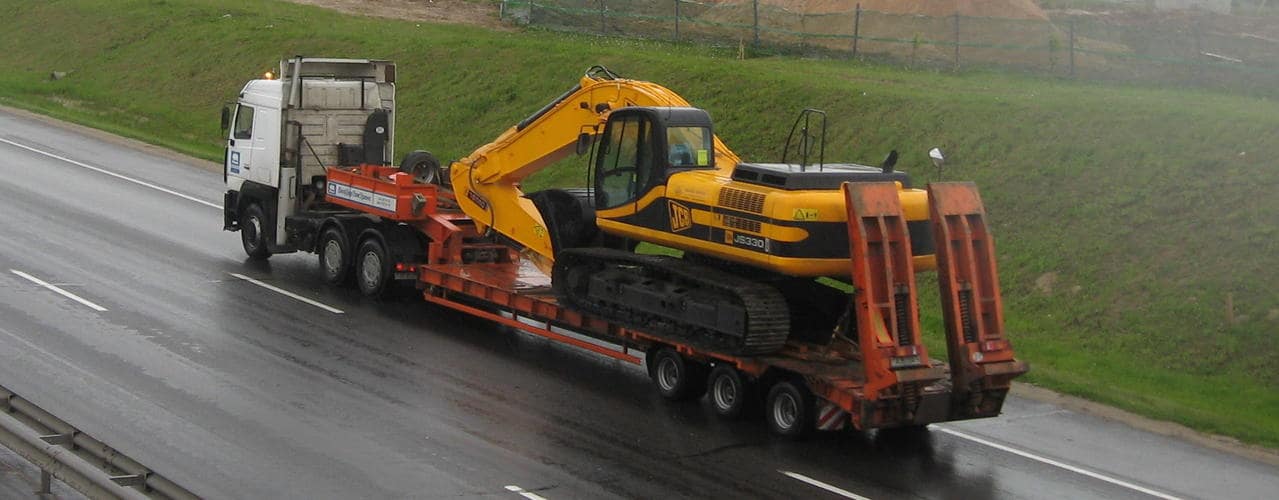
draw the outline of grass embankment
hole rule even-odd
[[[1160,418],[1270,446],[1279,445],[1279,287],[1278,155],[1279,104],[1264,100],[1185,91],[1103,86],[996,74],[945,75],[841,62],[768,58],[741,61],[714,49],[538,32],[493,32],[478,28],[356,18],[298,5],[240,0],[5,2],[0,11],[0,101],[118,132],[216,161],[221,156],[217,116],[220,104],[233,99],[242,84],[289,54],[387,58],[400,62],[399,152],[425,147],[445,158],[459,158],[571,86],[589,64],[604,64],[624,75],[660,82],[714,114],[720,136],[745,158],[775,160],[795,112],[807,106],[824,108],[831,118],[827,158],[875,161],[893,147],[906,153],[902,168],[928,179],[924,150],[939,145],[951,155],[947,179],[972,179],[980,184],[998,239],[1007,325],[1020,357],[1034,365],[1026,380]],[[582,174],[560,169],[548,182],[574,182]],[[1233,321],[1227,322],[1226,299],[1233,296]],[[67,79],[48,80],[54,70],[71,72]],[[926,324],[939,326],[933,303]],[[945,352],[934,336],[933,352]]]

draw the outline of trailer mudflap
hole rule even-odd
[[[1014,358],[1011,344],[1005,335],[993,237],[986,223],[984,206],[974,184],[967,182],[932,183],[928,186],[930,215],[934,230],[938,272],[952,383],[950,420],[994,416],[999,413],[1012,379],[1027,372],[1029,365]]]
[[[865,375],[862,412],[850,412],[862,421],[860,427],[870,423],[913,421],[924,389],[945,376],[944,368],[933,364],[921,339],[916,287],[909,234],[896,185],[892,183],[845,183],[842,187],[846,202],[852,272],[854,288],[853,303],[860,359]]]

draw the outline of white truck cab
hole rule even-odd
[[[224,160],[224,176],[227,190],[224,197],[224,230],[240,231],[245,250],[252,258],[267,258],[270,254],[305,250],[306,241],[291,238],[287,225],[289,217],[319,208],[324,198],[326,168],[333,165],[390,164],[393,157],[395,98],[395,65],[387,60],[306,58],[282,59],[278,78],[253,79],[244,86],[236,103],[223,109],[222,124],[227,133]]]

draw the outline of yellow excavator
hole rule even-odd
[[[429,161],[410,167],[421,180],[436,176],[451,185],[460,206],[482,232],[515,243],[529,259],[550,272],[556,296],[569,305],[631,327],[740,355],[766,354],[778,350],[791,336],[824,335],[847,328],[847,295],[814,280],[823,276],[846,282],[851,279],[847,216],[841,185],[846,182],[896,182],[911,238],[915,269],[935,268],[926,191],[912,188],[907,173],[894,170],[896,151],[880,166],[825,162],[825,114],[806,109],[792,127],[780,163],[744,162],[715,135],[710,116],[670,90],[653,83],[622,78],[602,66],[590,68],[577,85],[475,152],[450,164],[445,173]],[[523,179],[573,154],[591,154],[587,188],[546,190],[527,194],[520,189]],[[635,253],[640,241],[682,251],[682,257]]]

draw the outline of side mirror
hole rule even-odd
[[[586,133],[580,133],[577,139],[576,146],[576,154],[580,156],[588,152],[592,141],[590,135]]]
[[[929,156],[935,166],[939,170],[941,170],[945,161],[945,158],[942,152],[939,148],[932,148],[929,152]]]
[[[229,105],[223,107],[221,111],[221,129],[224,133],[230,128],[231,116],[231,111]]]

